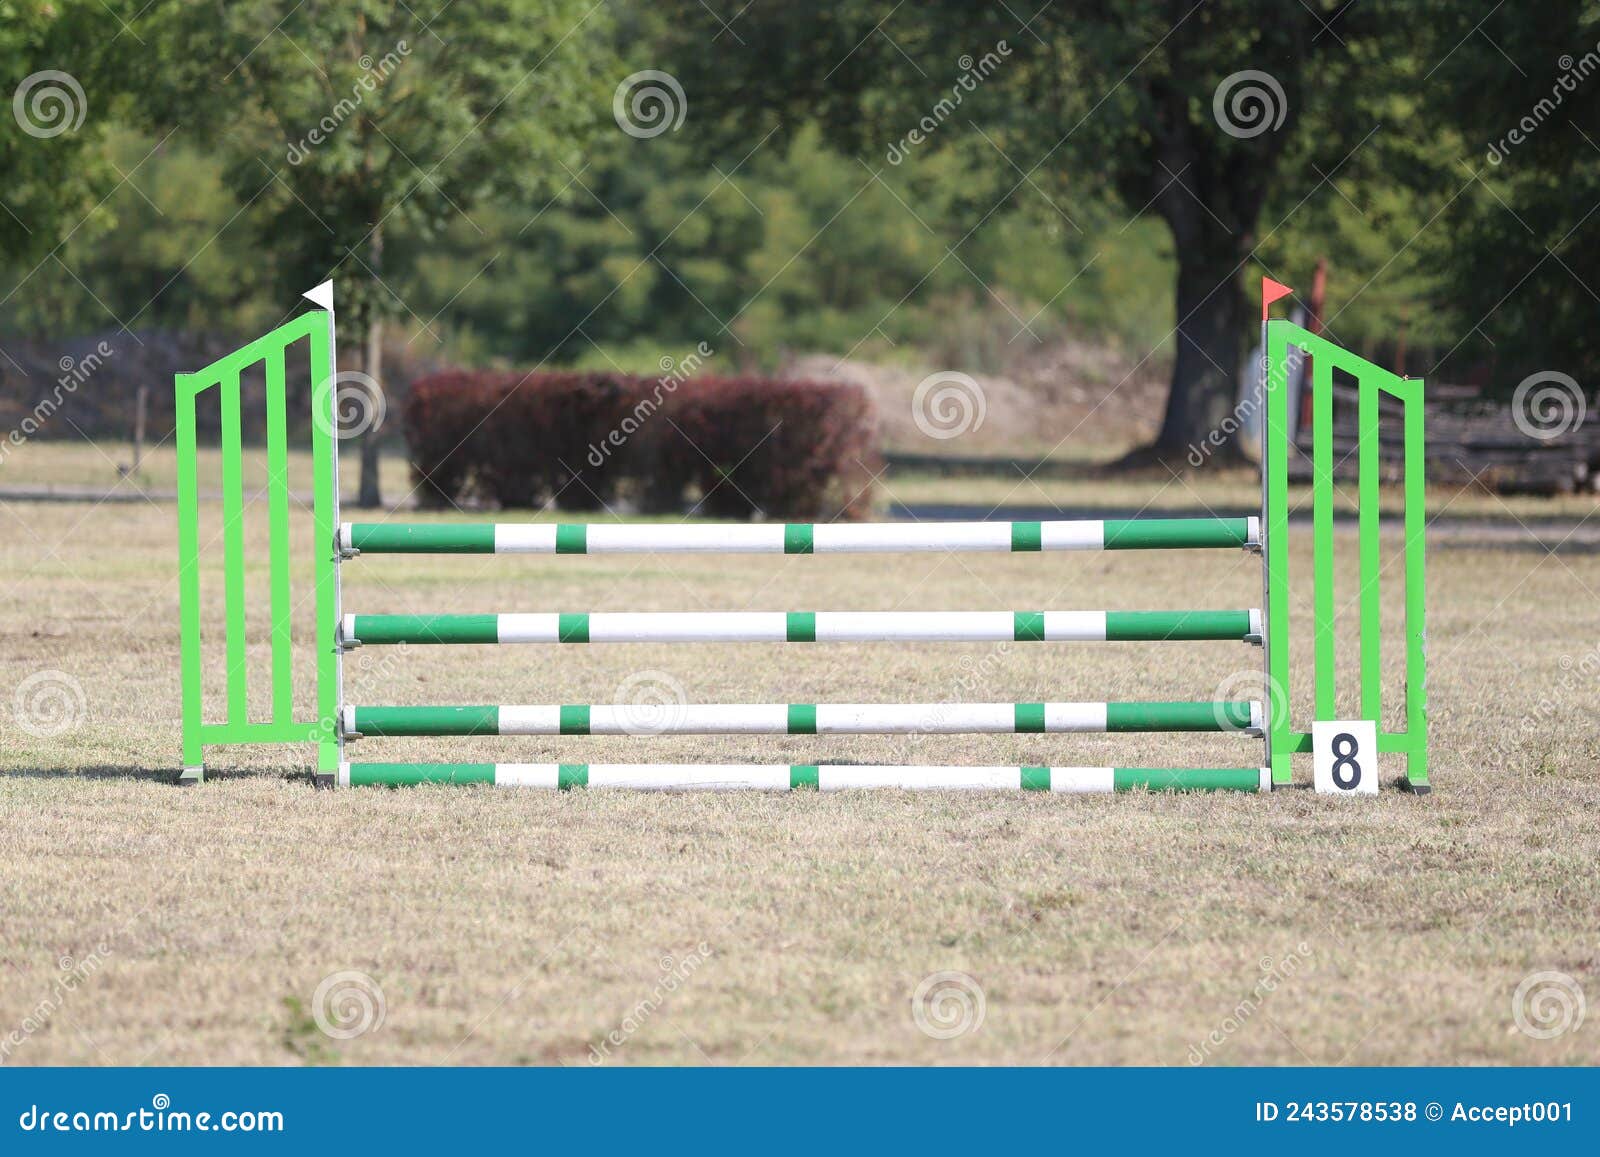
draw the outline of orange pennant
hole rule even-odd
[[[1277,300],[1294,292],[1292,287],[1285,285],[1270,278],[1262,277],[1262,320],[1266,321],[1269,316],[1270,305]]]

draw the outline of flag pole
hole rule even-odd
[[[1270,655],[1271,624],[1270,619],[1272,577],[1268,550],[1269,504],[1269,483],[1275,464],[1274,453],[1287,454],[1287,442],[1290,435],[1286,429],[1283,447],[1275,447],[1270,436],[1269,369],[1268,323],[1271,303],[1293,292],[1291,288],[1270,278],[1262,277],[1262,310],[1260,330],[1261,433],[1260,454],[1261,494],[1258,536],[1262,567],[1262,619],[1261,640],[1263,681],[1262,690],[1262,734],[1264,745],[1264,765],[1273,769],[1274,699]],[[1287,710],[1287,691],[1281,696],[1283,709]]]

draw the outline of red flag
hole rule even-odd
[[[1262,277],[1262,320],[1266,321],[1269,316],[1270,305],[1275,301],[1294,292],[1291,287],[1278,282],[1270,278]]]

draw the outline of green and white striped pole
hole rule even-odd
[[[348,615],[343,618],[342,641],[346,646],[400,644],[723,642],[957,642],[1233,640],[1260,643],[1262,615],[1258,609],[1242,610],[1135,612],[1069,611],[931,612],[656,612],[396,615]]]
[[[1250,701],[1194,702],[1074,703],[812,704],[664,704],[473,706],[345,706],[340,723],[346,736],[493,736],[716,734],[785,734],[789,735],[1039,733],[1226,732],[1260,735],[1262,704]]]
[[[339,544],[345,554],[591,554],[630,553],[795,554],[925,552],[1016,552],[1253,547],[1259,542],[1259,520],[1254,517],[1211,517],[1207,518],[986,522],[739,524],[482,524],[342,523]]]
[[[606,787],[639,790],[811,790],[832,791],[877,788],[916,790],[1038,791],[1064,793],[1105,793],[1143,789],[1155,791],[1270,791],[1270,771],[1264,768],[1159,769],[1095,767],[784,765],[484,763],[344,763],[339,771],[341,786],[407,786],[427,784],[468,784],[555,789]]]

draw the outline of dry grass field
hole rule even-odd
[[[1438,542],[1428,561],[1434,794],[1328,801],[1304,789],[1256,795],[639,794],[442,788],[313,792],[307,749],[214,753],[203,789],[170,788],[180,749],[175,513],[171,504],[0,503],[0,627],[5,725],[0,794],[0,1064],[1284,1063],[1597,1063],[1600,1015],[1547,1040],[1517,1028],[1513,997],[1532,973],[1558,971],[1600,1001],[1600,559],[1588,538],[1551,551],[1522,540],[1516,519],[1547,508],[1438,495]],[[392,558],[356,560],[346,571],[347,611],[708,609],[1151,609],[1258,605],[1260,572],[1252,555],[1204,551],[1157,555]],[[1240,644],[1163,645],[524,647],[364,648],[349,659],[348,698],[363,703],[607,702],[631,679],[674,685],[698,702],[1203,699],[1248,677],[1260,654]],[[354,758],[1255,765],[1261,745],[1236,736],[704,737],[358,741]],[[916,491],[916,500],[1123,504],[1125,487],[1062,482],[998,493],[941,482]],[[1241,510],[1247,487],[1177,480],[1141,489],[1156,506]],[[74,480],[49,447],[28,447],[7,464],[5,482]],[[1500,518],[1503,535],[1451,533],[1456,511]],[[267,623],[250,619],[252,669],[265,670]],[[221,623],[219,572],[206,572],[206,623]],[[968,976],[919,1006],[913,996],[948,971]],[[328,999],[341,973],[362,973],[354,1000]],[[1576,522],[1594,508],[1569,499],[1555,509]]]

